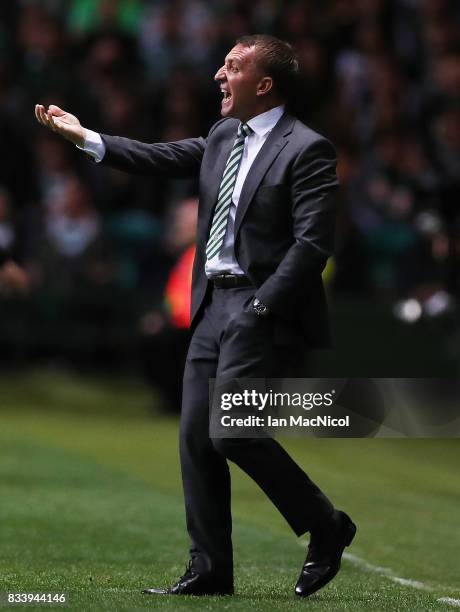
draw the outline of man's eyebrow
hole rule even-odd
[[[239,59],[238,58],[230,57],[225,59],[225,64],[239,63]]]

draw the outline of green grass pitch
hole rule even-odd
[[[293,587],[306,552],[259,489],[237,468],[232,468],[236,595],[231,598],[183,598],[142,596],[142,587],[168,585],[182,573],[187,559],[188,542],[185,531],[177,447],[177,419],[150,414],[151,396],[141,385],[122,381],[109,382],[45,373],[0,378],[0,592],[67,592],[71,610],[215,610],[275,612],[292,610],[349,611],[393,611],[454,610],[453,603],[440,602],[440,598],[460,599],[460,440],[337,440],[301,439],[285,441],[287,448],[339,507],[349,512],[358,525],[358,534],[349,552],[357,557],[344,559],[341,572],[328,586],[307,600],[294,599]],[[28,610],[45,608],[27,605]]]

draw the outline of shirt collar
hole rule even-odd
[[[283,114],[285,110],[285,105],[280,105],[254,117],[247,121],[247,123],[255,133],[259,136],[264,136],[273,129]]]

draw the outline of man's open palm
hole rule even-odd
[[[36,104],[35,109],[35,114],[38,122],[72,142],[79,146],[83,146],[85,138],[85,131],[77,117],[69,113],[54,105],[50,105],[47,111],[43,105]]]

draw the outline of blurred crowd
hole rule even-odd
[[[212,78],[237,37],[249,33],[271,33],[294,43],[301,59],[302,80],[291,106],[303,121],[332,140],[338,149],[341,185],[336,256],[325,273],[330,292],[400,303],[399,315],[410,320],[425,312],[437,316],[453,306],[459,291],[460,215],[458,204],[460,173],[460,3],[456,0],[124,0],[17,0],[0,3],[0,130],[3,152],[0,167],[0,246],[25,268],[30,296],[70,296],[73,301],[85,290],[89,295],[143,292],[150,304],[161,310],[169,273],[193,242],[196,205],[189,204],[198,186],[192,182],[173,182],[160,177],[134,177],[90,163],[84,154],[35,123],[34,104],[55,104],[78,116],[84,126],[105,133],[121,135],[151,142],[203,135],[219,117],[220,94]],[[146,315],[141,324],[146,331],[161,327],[161,317]]]

